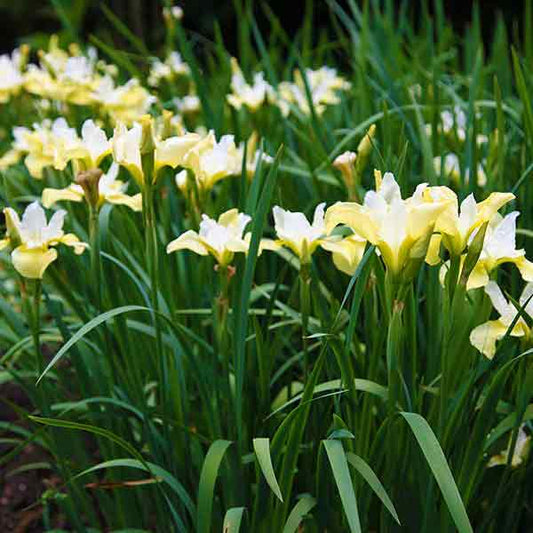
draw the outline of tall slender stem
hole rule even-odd
[[[41,280],[37,279],[32,283],[33,287],[31,305],[31,323],[30,325],[36,358],[37,368],[39,376],[44,370],[44,360],[40,346],[40,306],[42,287]]]
[[[224,394],[228,411],[228,415],[231,410],[232,402],[232,395],[230,381],[230,356],[228,330],[227,324],[230,302],[230,295],[229,293],[230,281],[235,271],[234,267],[218,265],[217,269],[219,274],[220,286],[220,291],[218,296],[215,301],[216,339],[222,365],[222,377]],[[233,427],[230,426],[229,430],[232,431]],[[221,399],[221,405],[224,399]]]
[[[90,252],[91,274],[92,274],[95,294],[95,299],[98,310],[102,310],[101,264],[100,259],[100,248],[99,225],[99,212],[97,208],[89,204],[89,230]]]
[[[300,265],[300,277],[299,281],[300,285],[300,304],[301,314],[302,336],[303,360],[304,381],[306,381],[309,373],[310,361],[309,362],[308,333],[308,328],[310,309],[310,285],[311,281],[310,270],[310,264],[306,263]]]
[[[155,216],[154,199],[154,188],[152,183],[146,183],[143,192],[143,209],[145,236],[145,242],[146,258],[149,272],[150,284],[151,305],[154,313],[153,317],[153,321],[156,343],[156,354],[161,365],[162,363],[162,339],[160,325],[156,315],[159,311],[158,288],[159,269],[158,252],[157,232]],[[164,377],[161,373],[160,378]]]

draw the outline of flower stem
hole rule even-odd
[[[220,286],[220,291],[218,296],[215,300],[215,313],[216,339],[220,358],[222,365],[222,375],[224,395],[227,402],[228,415],[231,411],[232,403],[232,394],[230,380],[230,357],[228,327],[227,324],[230,302],[230,296],[229,289],[231,279],[235,272],[234,267],[218,265],[216,268],[219,274]],[[221,398],[221,404],[224,403],[224,398]],[[230,426],[229,431],[233,430]]]
[[[89,205],[89,230],[90,252],[91,273],[92,273],[95,295],[95,299],[98,310],[102,311],[101,263],[100,260],[100,248],[99,225],[99,212],[97,208]]]
[[[158,254],[157,231],[155,218],[154,199],[154,190],[152,184],[146,182],[143,192],[143,210],[145,234],[146,258],[148,265],[149,275],[151,287],[151,303],[154,314],[153,319],[156,342],[156,352],[159,360],[161,361],[162,351],[162,340],[160,327],[156,315],[159,311],[158,290],[158,283],[159,267]]]
[[[31,329],[36,358],[37,367],[37,371],[40,376],[44,370],[44,359],[40,347],[40,306],[42,287],[41,280],[36,279],[32,284],[33,286],[31,308]]]
[[[304,379],[306,382],[309,372],[310,361],[309,363],[308,334],[308,326],[310,310],[310,285],[311,281],[310,270],[310,264],[305,263],[300,266],[300,302],[301,314],[302,336],[303,360],[303,365]]]

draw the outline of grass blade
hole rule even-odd
[[[304,517],[314,508],[316,504],[316,500],[310,495],[306,494],[300,498],[300,499],[291,511],[285,524],[282,533],[293,533],[297,532],[300,525]]]
[[[324,440],[323,442],[332,470],[347,520],[352,533],[361,533],[362,530],[359,517],[355,493],[348,466],[346,455],[341,440],[330,439],[332,440]]]
[[[235,507],[228,510],[224,518],[223,527],[223,533],[238,533],[240,529],[243,518],[246,508],[244,507]]]
[[[394,506],[384,487],[370,466],[359,456],[351,452],[347,452],[346,456],[349,463],[354,467],[370,486],[374,492],[382,502],[399,525],[401,525],[398,515]]]
[[[421,415],[414,413],[400,412],[409,425],[421,449],[441,491],[450,513],[459,533],[473,533],[473,529],[470,523],[464,504],[445,456],[435,435],[428,423]]]
[[[262,471],[268,484],[279,500],[283,502],[283,498],[277,481],[272,462],[270,452],[270,438],[255,438],[253,441],[253,445],[256,456]]]
[[[199,482],[198,498],[197,517],[197,531],[200,533],[209,533],[211,529],[212,513],[215,485],[221,463],[227,450],[232,443],[231,441],[223,440],[216,440],[210,447],[204,461],[201,472]]]

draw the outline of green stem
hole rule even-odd
[[[222,376],[225,401],[224,398],[220,398],[220,405],[227,403],[228,415],[231,410],[232,401],[231,400],[232,396],[230,382],[230,359],[229,340],[227,323],[229,310],[230,300],[229,288],[231,278],[234,272],[234,267],[218,265],[218,269],[220,284],[220,290],[219,294],[215,300],[215,316],[216,338],[218,351],[222,365]],[[230,426],[229,431],[233,430]]]
[[[310,286],[311,282],[310,271],[310,264],[306,263],[300,265],[300,302],[301,314],[302,336],[303,358],[303,364],[304,382],[307,381],[310,367],[308,341],[308,328],[310,309]]]
[[[102,311],[102,294],[101,279],[100,245],[99,230],[99,212],[97,208],[89,205],[89,227],[90,253],[91,272],[93,277],[93,281],[96,300],[96,305],[99,311]]]
[[[159,365],[159,369],[160,387],[163,387],[164,366],[162,359],[162,336],[159,322],[157,318],[157,313],[159,312],[158,287],[159,267],[158,254],[157,231],[155,218],[154,199],[154,187],[152,183],[146,182],[143,191],[143,211],[145,235],[145,242],[146,258],[149,272],[151,304],[153,312],[153,324],[155,333],[156,345],[156,354]]]
[[[31,306],[31,317],[30,324],[33,342],[35,351],[38,375],[40,376],[44,370],[44,359],[40,347],[40,305],[42,289],[41,280],[37,279],[32,283],[33,287]]]

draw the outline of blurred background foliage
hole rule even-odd
[[[115,31],[106,14],[110,10],[138,36],[144,41],[152,52],[157,53],[164,43],[164,25],[161,14],[162,0],[0,0],[0,50],[4,54],[25,41],[35,48],[46,48],[50,33],[57,33],[63,45],[76,40],[87,41],[92,34],[107,43],[123,48],[126,44],[122,36]],[[231,53],[238,54],[238,20],[233,0],[183,0],[177,4],[183,8],[185,15],[185,25],[200,44],[215,37],[217,24],[223,31],[224,43]],[[268,28],[272,16],[276,17],[290,36],[300,27],[305,12],[312,3],[316,36],[328,31],[330,13],[328,0],[270,0],[266,1],[248,0],[253,5],[255,17],[260,28]],[[517,37],[521,31],[520,16],[523,12],[523,0],[482,0],[480,14],[486,44],[492,41],[495,20],[501,14],[511,35]],[[456,30],[461,32],[470,24],[474,0],[447,0],[445,4],[446,14]],[[391,9],[410,10],[415,21],[426,11],[432,12],[434,3],[430,0],[386,0],[378,3],[389,5]]]

